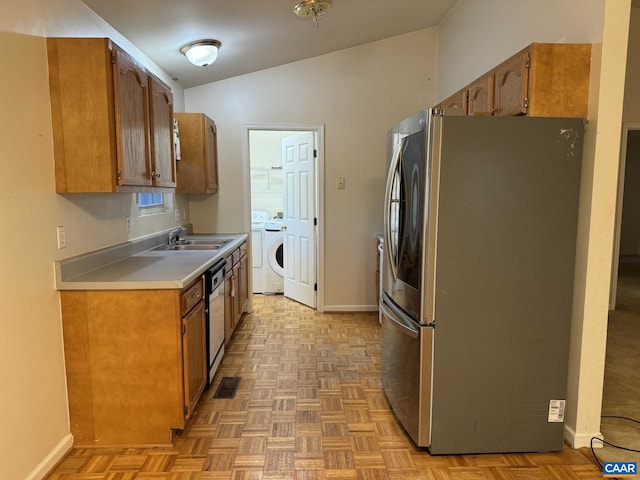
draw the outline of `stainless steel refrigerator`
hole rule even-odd
[[[401,122],[389,132],[388,155],[389,170],[385,199],[385,247],[381,301],[383,389],[396,415],[415,443],[435,454],[552,451],[562,449],[579,194],[584,123],[582,119],[553,118],[449,116],[429,108]]]

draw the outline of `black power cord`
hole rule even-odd
[[[640,453],[640,450],[630,448],[614,444],[598,437],[592,437],[590,440],[590,446],[591,452],[596,462],[602,471],[603,465],[595,453],[593,445],[593,441],[595,440],[599,441],[604,444],[612,447],[618,449],[622,450],[636,453]],[[630,421],[635,423],[640,424],[640,421],[630,417],[613,415],[604,415],[600,418],[607,418],[620,419]],[[619,480],[618,478],[612,477],[612,480]]]

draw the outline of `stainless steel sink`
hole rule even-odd
[[[186,250],[218,250],[223,247],[228,243],[232,241],[231,239],[213,239],[181,239],[177,244],[173,245],[163,244],[152,249],[155,250],[162,250],[166,251],[179,250],[183,251]]]
[[[200,244],[196,245],[190,244],[185,244],[171,245],[163,244],[152,249],[155,250],[176,251],[197,250],[217,250],[221,248],[221,245],[217,244]]]
[[[231,240],[226,239],[222,240],[209,240],[201,239],[203,240],[189,239],[183,239],[185,240],[180,240],[179,245],[215,245],[219,247],[223,246]]]

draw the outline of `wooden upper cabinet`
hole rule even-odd
[[[514,56],[495,69],[495,115],[502,116],[522,115],[527,113],[528,103],[528,76],[530,65],[530,53],[527,51]]]
[[[454,94],[446,99],[438,105],[441,108],[452,110],[459,110],[462,114],[466,115],[468,110],[467,111],[468,101],[468,90],[464,90]]]
[[[202,113],[175,113],[175,117],[178,123],[181,156],[181,160],[177,162],[177,180],[176,193],[217,193],[218,189],[217,135],[216,125],[214,121]]]
[[[170,89],[153,77],[130,56],[107,38],[47,38],[47,45],[55,163],[56,191],[60,193],[83,192],[113,192],[172,191],[172,168],[166,163],[173,163],[173,138],[166,132],[172,132],[172,97]]]
[[[150,130],[149,113],[149,75],[136,64],[134,60],[123,51],[116,46],[113,50],[114,66],[113,70],[115,102],[116,136],[118,167],[118,185],[135,185],[150,186],[154,183],[151,174]]]
[[[217,141],[217,131],[216,126],[213,120],[206,118],[205,121],[206,134],[207,162],[206,176],[207,180],[207,193],[216,193],[218,190],[218,184]]]
[[[477,80],[469,86],[467,91],[468,99],[467,115],[492,115],[494,107],[493,92],[493,74],[489,74]]]
[[[533,43],[508,59],[438,106],[445,108],[444,102],[468,92],[467,115],[489,114],[501,116],[522,115],[541,117],[586,117],[588,112],[589,83],[591,51],[591,44],[557,44]]]
[[[153,140],[151,146],[153,165],[152,175],[157,186],[175,188],[176,184],[176,170],[174,158],[173,127],[173,97],[171,91],[165,86],[152,77],[149,77],[150,90],[151,94],[151,106],[150,111],[151,117],[150,124],[151,136]]]
[[[589,81],[590,72],[591,44],[531,44],[530,49],[531,65],[529,71],[529,99],[528,115],[547,117],[553,116],[572,117],[587,117],[588,113]]]

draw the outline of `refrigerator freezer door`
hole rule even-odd
[[[395,414],[415,443],[419,446],[425,447],[430,445],[432,352],[433,346],[433,328],[419,325],[399,309],[384,293],[380,303],[382,316],[382,381],[385,392]]]

